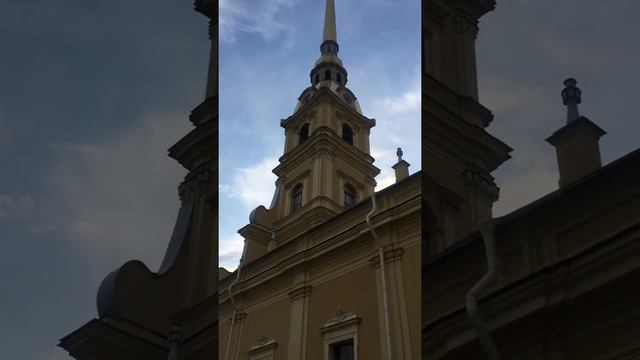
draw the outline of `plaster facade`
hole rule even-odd
[[[547,139],[557,149],[560,189],[501,218],[492,218],[491,207],[499,192],[490,173],[509,158],[509,148],[486,131],[493,115],[478,102],[474,47],[478,19],[497,5],[494,0],[423,0],[424,63],[423,72],[423,134],[424,204],[422,279],[422,359],[640,359],[639,325],[640,277],[640,151],[635,151],[602,167],[597,140],[605,132],[588,119],[578,116],[579,89],[572,105],[566,95],[577,82],[568,78],[562,98],[569,107],[568,123]],[[469,293],[494,268],[495,276],[479,296],[477,312],[490,346],[481,340],[481,330],[470,321]],[[495,254],[495,264],[489,254]]]
[[[334,0],[327,0],[321,56],[310,73],[310,86],[301,93],[293,115],[280,122],[285,131],[284,153],[273,172],[277,175],[276,189],[271,207],[260,206],[253,211],[248,225],[239,230],[245,241],[245,253],[239,269],[232,273],[221,271],[219,305],[220,359],[296,359],[325,360],[334,359],[333,348],[346,343],[354,359],[387,359],[390,352],[394,359],[418,359],[420,355],[420,314],[421,190],[420,174],[409,175],[407,161],[397,164],[400,176],[395,184],[374,194],[375,176],[379,173],[370,154],[369,138],[376,121],[363,115],[354,94],[347,87],[347,72],[338,56]],[[371,228],[366,221],[370,214]]]

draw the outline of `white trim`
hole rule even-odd
[[[336,316],[325,323],[323,328],[319,329],[323,336],[323,346],[324,360],[331,360],[330,353],[331,345],[349,340],[353,340],[354,360],[358,360],[358,325],[361,320],[356,314],[343,312],[342,310],[338,309]]]
[[[256,344],[251,347],[247,352],[249,355],[249,360],[274,360],[275,350],[277,346],[277,342],[272,338],[270,338],[264,335],[257,340]]]

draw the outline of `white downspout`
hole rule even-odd
[[[236,277],[234,281],[230,284],[228,288],[229,298],[232,304],[232,308],[233,308],[230,326],[228,341],[226,349],[225,359],[230,360],[230,355],[233,355],[233,352],[229,352],[232,344],[233,334],[233,330],[237,311],[235,301],[233,295],[232,288],[239,280],[242,267],[243,266],[246,253],[247,246],[245,241],[242,255],[240,259]]]
[[[488,355],[490,360],[500,360],[501,358],[497,349],[491,338],[486,325],[478,313],[478,299],[482,294],[494,281],[497,275],[497,263],[495,243],[495,221],[492,219],[479,223],[480,229],[484,242],[488,267],[488,271],[469,291],[466,295],[466,307],[469,318],[477,334],[478,338]]]
[[[382,286],[385,325],[387,346],[387,359],[392,360],[391,338],[390,329],[389,315],[387,291],[385,275],[384,253],[382,245],[379,241],[377,234],[371,222],[371,215],[376,211],[375,190],[370,196],[372,203],[372,207],[370,211],[366,216],[366,222],[373,237],[375,242],[378,246],[379,252],[380,269]]]

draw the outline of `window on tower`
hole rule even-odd
[[[320,83],[319,82],[319,74],[316,74],[314,80],[314,84]]]
[[[328,69],[326,72],[325,70],[325,80],[330,80],[331,78],[331,73]]]
[[[346,124],[343,124],[342,127],[342,136],[343,140],[344,140],[350,144],[353,145],[353,132],[351,128]]]
[[[355,188],[351,185],[347,183],[344,187],[344,205],[345,209],[349,209],[354,206],[356,199],[356,192]]]
[[[304,124],[301,128],[299,132],[299,144],[301,144],[307,140],[309,136],[309,126],[308,124]]]
[[[337,82],[342,85],[342,81],[341,76],[338,72],[337,77]]]
[[[303,188],[302,184],[298,184],[293,188],[292,195],[292,211],[299,210],[302,206],[302,202]]]

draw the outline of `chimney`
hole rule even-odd
[[[394,165],[392,167],[395,171],[396,183],[397,183],[406,178],[409,176],[409,168],[410,164],[404,160],[402,158],[403,153],[401,148],[397,148],[397,152],[396,153],[398,157],[398,162]]]
[[[581,101],[581,91],[577,86],[577,81],[571,78],[564,81],[565,89],[561,92],[563,104],[567,106],[567,123],[545,140],[555,147],[560,177],[559,184],[561,188],[601,168],[601,160],[598,140],[606,132],[584,116],[579,116],[578,105]]]

